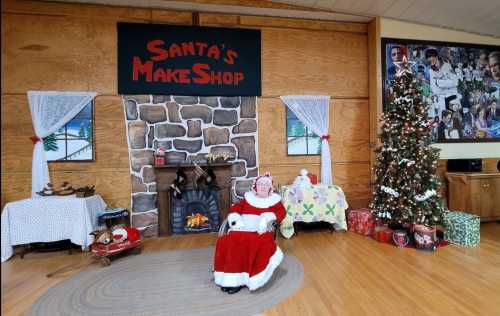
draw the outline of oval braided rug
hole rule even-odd
[[[27,315],[196,315],[236,315],[241,316],[258,314],[283,300],[298,288],[303,277],[303,267],[295,256],[285,255],[283,262],[275,271],[270,281],[263,287],[251,293],[245,288],[235,294],[230,295],[221,291],[213,282],[213,275],[210,271],[213,258],[213,248],[180,250],[124,257],[115,261],[108,268],[95,265],[52,287],[33,304]]]

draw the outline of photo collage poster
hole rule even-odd
[[[411,69],[417,80],[417,87],[428,109],[428,115],[432,123],[432,139],[436,143],[471,142],[500,142],[500,47],[496,46],[472,45],[453,43],[426,42],[410,40],[391,39],[385,38],[382,46],[384,105],[386,103],[394,85],[397,68],[395,62],[401,61],[404,55],[411,64]]]

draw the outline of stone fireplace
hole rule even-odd
[[[160,200],[158,187],[153,160],[153,153],[160,146],[167,150],[166,156],[167,164],[181,164],[199,160],[209,153],[226,153],[230,158],[230,202],[242,197],[244,193],[250,189],[254,178],[258,175],[257,124],[256,97],[211,97],[152,95],[124,95],[123,98],[129,155],[132,189],[131,195],[132,205],[132,225],[140,229],[145,236],[157,235],[159,230],[159,216],[157,204]]]

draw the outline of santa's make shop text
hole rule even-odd
[[[162,82],[169,83],[211,85],[239,85],[245,78],[243,72],[212,69],[209,63],[219,62],[223,65],[234,65],[239,55],[236,51],[230,48],[226,48],[224,44],[209,44],[205,42],[195,41],[191,41],[167,44],[162,39],[156,39],[146,43],[146,49],[150,54],[149,59],[142,59],[138,56],[132,56],[133,70],[133,81],[145,80],[147,82]],[[166,68],[156,64],[172,59],[182,58],[187,56],[196,57],[201,57],[206,62],[196,62],[189,68]]]

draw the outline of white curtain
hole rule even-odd
[[[329,125],[329,96],[321,96],[305,95],[297,96],[292,95],[288,96],[281,96],[280,98],[285,104],[306,127],[321,138],[321,182],[328,185],[333,184],[333,181],[331,169],[331,158],[329,144],[329,137],[328,133]]]
[[[34,131],[35,135],[32,139],[34,143],[34,148],[32,162],[32,197],[38,197],[36,192],[41,191],[46,184],[50,182],[48,166],[43,145],[43,139],[61,128],[73,118],[95,97],[96,93],[92,92],[69,92],[47,91],[28,91],[28,97]]]

